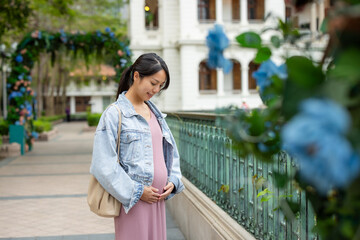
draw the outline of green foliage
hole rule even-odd
[[[269,59],[270,59],[271,55],[272,54],[270,49],[267,47],[261,47],[258,51],[256,55],[254,61],[253,59],[254,63],[258,63],[259,64]]]
[[[40,133],[47,132],[51,130],[52,130],[52,126],[51,122],[38,120],[37,120],[33,121],[33,123],[34,131]]]
[[[2,119],[0,119],[0,134],[1,136],[8,135],[9,133],[9,125],[7,121]]]
[[[58,120],[66,118],[65,117],[65,115],[56,115],[52,116],[43,116],[38,119],[38,120],[43,121],[53,122]]]
[[[254,48],[260,48],[262,43],[261,37],[257,33],[253,32],[246,32],[241,34],[236,37],[237,42],[243,47]]]
[[[18,30],[22,29],[26,26],[28,18],[32,12],[32,11],[29,6],[30,2],[27,0],[11,0],[13,1],[5,0],[0,0],[0,42],[1,44],[2,36],[5,34],[10,30]]]
[[[87,118],[88,126],[97,126],[101,116],[101,113],[89,113],[88,115],[87,113]]]

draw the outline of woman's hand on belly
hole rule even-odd
[[[167,198],[170,195],[174,188],[174,184],[172,182],[168,182],[168,183],[164,188],[164,190],[165,192],[161,194],[159,200],[163,200]]]
[[[159,190],[151,186],[145,186],[144,189],[143,193],[140,199],[143,201],[152,204],[150,203],[154,203],[158,202],[161,195],[158,192]]]

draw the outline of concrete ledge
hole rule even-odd
[[[0,158],[14,157],[22,155],[21,154],[20,144],[16,143],[10,143],[12,144],[7,143],[5,144],[3,144],[0,149]]]
[[[255,238],[210,199],[183,176],[182,180],[186,188],[182,193],[177,195],[166,203],[168,209],[179,226],[186,239],[207,240],[233,239],[240,240],[255,240]]]
[[[38,138],[37,141],[48,141],[52,139],[58,134],[58,129],[56,128],[52,128],[54,129],[48,132],[44,132],[38,135],[40,136]]]

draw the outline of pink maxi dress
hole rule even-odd
[[[114,218],[115,226],[115,236],[116,240],[166,240],[166,219],[165,204],[164,200],[151,204],[145,202],[140,199],[130,210],[127,215],[122,208],[118,217]],[[163,193],[163,189],[167,183],[167,171],[163,154],[162,140],[163,138],[161,128],[155,116],[151,110],[151,119],[148,121],[152,135],[154,176],[152,186],[158,189],[160,194]]]

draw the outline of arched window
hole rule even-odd
[[[207,66],[206,62],[208,61],[204,60],[199,64],[199,90],[201,91],[216,92],[217,88],[217,73],[215,69],[211,69]]]
[[[230,60],[233,62],[233,68],[231,72],[227,74],[224,75],[224,91],[227,92],[237,92],[241,90],[241,64],[236,60],[232,60],[234,59]]]
[[[198,0],[198,19],[200,22],[204,22],[213,21],[216,19],[216,0]]]
[[[146,0],[145,3],[144,10],[145,8],[145,25],[146,29],[151,30],[153,30],[158,29],[159,25],[158,15],[158,0]]]
[[[248,0],[248,19],[251,20],[263,20],[264,18],[264,0]]]
[[[255,63],[252,60],[249,65],[249,69],[248,84],[249,90],[256,90],[257,86],[256,81],[252,76],[253,72],[254,72],[258,69],[260,65]]]

